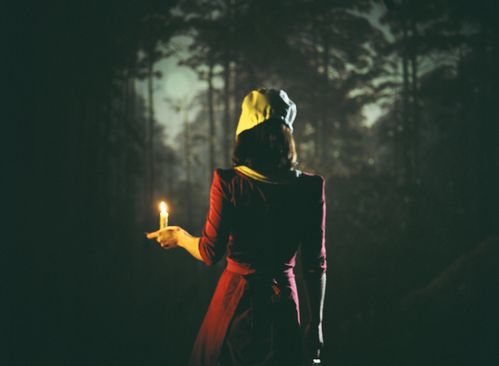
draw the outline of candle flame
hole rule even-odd
[[[160,205],[159,205],[161,213],[166,214],[167,212],[167,206],[166,202],[162,201],[161,201]]]

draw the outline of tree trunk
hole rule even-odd
[[[318,49],[320,40],[317,38],[320,38],[320,32],[316,27],[312,31],[313,55],[313,66],[316,73],[320,76],[319,70],[321,66],[320,54]],[[314,154],[317,160],[319,156],[319,134],[321,122],[320,121],[320,114],[318,117],[317,114],[312,123],[314,128],[313,143],[314,141]],[[316,100],[320,100],[319,98]]]
[[[127,204],[132,206],[127,210],[131,216],[127,218],[129,221],[129,228],[133,227],[134,221],[134,215],[137,211],[136,206],[136,201],[134,196],[136,192],[135,180],[135,176],[137,173],[133,166],[134,155],[136,150],[135,145],[136,147],[137,142],[135,138],[134,121],[135,123],[135,74],[134,70],[135,66],[133,61],[129,63],[126,84],[126,96],[125,100],[126,106],[126,113],[125,117],[126,125],[125,136],[127,155],[126,153],[125,179],[126,183],[125,192],[125,201],[130,203]]]
[[[215,127],[214,104],[214,95],[213,78],[213,74],[214,64],[212,58],[210,57],[208,77],[208,104],[209,126],[209,134],[208,138],[209,146],[209,160],[210,174],[215,168],[215,140],[216,134]]]
[[[402,115],[402,125],[403,129],[402,134],[403,138],[402,141],[404,168],[404,183],[407,184],[412,181],[411,155],[410,151],[411,141],[410,114],[409,87],[410,89],[409,81],[409,65],[408,42],[409,42],[407,21],[404,19],[402,22],[402,61],[403,83],[402,98],[403,96]]]
[[[223,147],[224,163],[225,167],[230,167],[230,162],[229,158],[230,156],[230,145],[231,133],[230,102],[230,56],[228,48],[226,51],[224,62],[224,126]]]
[[[418,89],[418,66],[416,42],[417,40],[417,32],[416,23],[413,19],[411,22],[411,30],[412,36],[410,61],[411,65],[411,79],[412,113],[412,129],[411,133],[412,145],[412,168],[414,176],[418,176],[419,172],[419,133],[420,117]]]
[[[154,137],[153,139],[154,131],[154,122],[155,118],[154,113],[154,78],[153,69],[154,65],[153,58],[153,48],[151,48],[149,52],[148,63],[148,71],[147,75],[148,85],[148,116],[147,143],[147,154],[148,176],[148,195],[149,203],[152,203],[154,198]]]
[[[318,120],[317,127],[315,132],[316,148],[316,159],[320,162],[324,161],[326,152],[325,148],[327,144],[326,122],[328,117],[328,104],[329,82],[329,74],[328,72],[330,60],[329,49],[329,38],[324,28],[322,35],[323,48],[322,59],[323,76],[322,81],[321,96],[319,99],[321,104],[319,108],[320,112],[320,117]]]
[[[192,179],[191,154],[192,156],[190,129],[190,125],[188,119],[188,115],[189,111],[187,107],[185,107],[184,112],[184,124],[185,150],[186,178],[186,182],[185,187],[186,193],[188,224],[189,230],[192,230],[193,214],[193,205],[191,187],[192,189]]]
[[[226,0],[227,11],[226,18],[226,23],[228,32],[227,37],[226,48],[224,54],[223,66],[224,70],[224,134],[223,138],[224,138],[223,148],[224,160],[223,160],[225,167],[230,167],[230,150],[232,138],[230,98],[231,82],[231,72],[230,67],[232,54],[233,40],[233,14],[234,4],[233,0]]]

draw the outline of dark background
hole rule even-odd
[[[8,156],[14,156],[16,224],[13,238],[3,250],[14,256],[6,261],[3,365],[184,365],[223,264],[208,269],[180,250],[166,251],[143,239],[143,232],[157,227],[157,200],[167,197],[172,208],[171,222],[199,234],[207,208],[207,195],[212,168],[227,167],[241,98],[255,86],[282,86],[299,106],[295,132],[302,169],[327,177],[329,274],[325,315],[325,365],[497,365],[499,318],[498,154],[499,9],[496,0],[370,1],[275,0],[151,1],[116,0],[20,3],[16,12],[3,12],[8,38],[6,81],[11,83],[9,109],[17,113],[8,125],[17,133]],[[155,63],[177,51],[169,43],[178,34],[193,38],[185,64],[197,72],[207,85],[194,102],[202,109],[195,120],[185,124],[175,146],[164,143],[169,128],[157,123],[153,102],[154,83],[165,77],[154,70]],[[383,114],[370,128],[364,125],[361,110],[370,102],[382,107]],[[148,84],[148,93],[137,93],[136,79]]]

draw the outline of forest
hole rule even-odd
[[[323,364],[341,366],[497,365],[499,360],[499,67],[499,2],[492,0],[142,0],[28,2],[17,5],[16,16],[5,16],[8,41],[6,79],[12,86],[15,138],[12,149],[15,186],[16,237],[3,250],[14,258],[6,261],[4,348],[0,361],[3,365],[185,365],[198,329],[224,263],[208,268],[181,250],[164,250],[144,237],[144,232],[158,228],[158,201],[165,198],[171,208],[170,223],[200,235],[208,207],[208,194],[214,168],[230,168],[235,129],[243,97],[253,88],[272,87],[285,89],[299,108],[295,131],[300,169],[326,177],[328,282],[325,310]],[[162,60],[178,55],[177,40],[188,40],[178,65],[191,70],[203,85],[190,100],[165,100],[180,118],[175,135],[154,101],[158,87],[168,76],[157,67]],[[369,121],[369,108],[381,111]]]

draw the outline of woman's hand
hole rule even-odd
[[[179,246],[179,243],[181,239],[181,235],[185,232],[180,227],[176,226],[170,226],[151,233],[147,233],[146,237],[149,239],[155,239],[159,243],[162,248],[169,249]]]
[[[181,247],[188,251],[192,256],[201,261],[203,260],[199,251],[199,244],[200,238],[191,236],[190,234],[180,227],[176,226],[170,226],[151,233],[146,233],[146,237],[149,239],[155,239],[160,244],[162,248],[169,249],[177,247]]]

